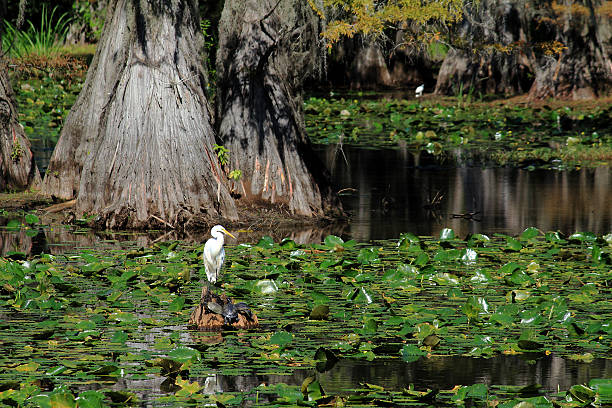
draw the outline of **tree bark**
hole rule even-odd
[[[499,0],[485,0],[468,10],[462,23],[455,29],[457,48],[449,52],[440,70],[435,92],[443,94],[455,94],[459,92],[461,84],[464,91],[468,90],[508,95],[529,92],[531,98],[539,99],[550,97],[577,99],[596,97],[609,92],[612,87],[612,65],[609,58],[612,53],[612,27],[610,14],[598,11],[602,2],[595,0],[552,2],[548,1],[524,0],[517,2],[510,2]],[[559,46],[564,47],[559,54]]]
[[[82,91],[69,115],[51,160],[44,184],[45,192],[68,200],[77,195],[77,214],[98,214],[100,223],[109,228],[144,228],[152,225],[178,227],[195,215],[236,219],[237,213],[213,149],[214,133],[211,124],[212,115],[205,94],[207,75],[203,62],[202,45],[196,0],[149,1],[145,0],[110,0],[108,6],[106,23]]]
[[[40,185],[41,179],[30,148],[30,142],[18,120],[13,91],[9,81],[7,67],[4,61],[0,60],[0,190],[20,190]]]
[[[471,92],[480,92],[484,94],[502,94],[509,95],[528,92],[533,80],[533,61],[529,56],[530,52],[522,48],[511,48],[515,45],[532,41],[528,31],[531,27],[528,22],[531,17],[525,14],[533,12],[525,5],[529,1],[513,2],[494,0],[484,0],[466,10],[464,20],[453,29],[454,41],[460,45],[450,50],[445,58],[439,71],[435,92],[441,94],[455,94]]]
[[[305,133],[302,108],[302,89],[304,78],[314,71],[320,48],[317,44],[318,31],[317,19],[307,2],[284,0],[228,0],[225,4],[219,27],[219,50],[217,56],[217,76],[218,114],[220,118],[219,135],[229,152],[231,169],[240,169],[242,174],[238,189],[243,202],[273,205],[286,209],[292,213],[307,216],[319,216],[340,205],[332,194],[324,167],[314,155]]]
[[[570,1],[561,2],[563,6],[548,15],[551,34],[554,39],[565,46],[562,52],[555,58],[541,58],[536,65],[536,74],[534,83],[529,92],[530,99],[538,99],[553,97],[571,99],[589,99],[607,94],[612,90],[612,19],[609,10],[606,14],[599,9],[603,2],[598,0]]]

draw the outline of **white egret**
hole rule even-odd
[[[417,98],[421,97],[424,91],[424,84],[421,84],[421,85],[417,87],[415,91],[415,95]]]
[[[221,225],[216,225],[211,230],[212,237],[205,244],[203,254],[203,260],[208,281],[215,285],[225,258],[225,252],[223,247],[224,243],[224,234],[231,236],[232,238],[236,238]]]

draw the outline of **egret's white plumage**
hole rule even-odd
[[[218,279],[225,257],[225,252],[223,247],[224,243],[224,233],[234,238],[236,238],[221,225],[216,225],[211,230],[212,237],[205,244],[203,254],[203,260],[208,281],[214,284]]]
[[[422,95],[424,91],[424,84],[421,84],[421,85],[417,87],[415,91],[415,95],[417,98],[422,96]]]

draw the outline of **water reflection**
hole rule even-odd
[[[514,168],[484,168],[464,166],[456,167],[456,161],[450,166],[442,166],[426,153],[415,154],[405,149],[370,150],[346,147],[327,146],[321,154],[332,172],[334,185],[338,191],[344,191],[343,204],[353,215],[346,235],[359,241],[378,239],[397,238],[400,233],[409,231],[419,235],[438,235],[442,228],[451,227],[461,238],[470,233],[505,233],[511,235],[518,235],[527,227],[534,226],[544,231],[555,230],[568,234],[578,231],[589,231],[600,234],[612,232],[612,169],[605,167],[575,171],[534,170],[530,171]]]
[[[500,355],[492,358],[486,359],[458,356],[423,358],[413,363],[407,363],[397,360],[386,360],[370,362],[359,360],[341,360],[329,371],[320,375],[320,381],[325,388],[337,392],[355,387],[364,382],[376,384],[392,390],[399,390],[413,383],[416,389],[424,390],[428,388],[449,389],[457,385],[468,385],[479,383],[490,385],[514,385],[523,386],[541,384],[543,393],[553,393],[559,390],[568,390],[572,385],[587,383],[593,378],[610,378],[612,374],[612,360],[600,359],[588,364],[567,360],[550,355],[531,362],[523,356],[514,356]]]
[[[599,234],[612,233],[612,170],[609,166],[577,171],[525,170],[514,168],[484,168],[461,165],[462,152],[458,151],[450,166],[445,166],[426,153],[413,153],[404,148],[397,149],[371,150],[346,147],[326,146],[319,153],[332,173],[334,186],[341,194],[344,207],[352,215],[349,223],[324,226],[288,226],[280,229],[277,225],[259,225],[251,229],[234,230],[237,240],[228,243],[256,243],[264,235],[272,236],[276,242],[288,237],[301,244],[320,243],[329,234],[365,241],[376,239],[397,239],[402,232],[410,232],[420,235],[437,236],[443,228],[450,227],[461,237],[473,233],[518,235],[527,227],[534,226],[544,231],[557,230],[567,234],[579,231],[589,231]],[[62,253],[75,247],[93,247],[109,241],[130,241],[133,246],[145,247],[159,241],[182,240],[188,243],[203,243],[210,236],[208,231],[191,232],[184,234],[173,232],[154,232],[137,234],[88,232],[71,227],[57,226],[33,232],[0,232],[0,256],[15,250],[27,254]],[[0,217],[0,225],[6,225],[8,220]]]
[[[540,393],[553,394],[559,390],[564,391],[577,384],[587,384],[592,378],[610,378],[612,374],[612,360],[598,359],[589,364],[562,359],[551,355],[531,361],[524,356],[513,356],[501,355],[488,359],[465,357],[439,357],[423,358],[413,363],[405,363],[400,360],[375,360],[371,362],[363,360],[341,360],[327,372],[317,373],[317,377],[326,393],[331,394],[345,393],[365,383],[381,386],[388,390],[400,391],[413,383],[416,390],[437,389],[451,389],[455,386],[477,384],[522,386],[541,385]],[[208,384],[211,391],[220,392],[248,392],[262,383],[271,385],[279,383],[300,386],[306,377],[314,374],[309,370],[298,370],[289,375],[253,375],[231,376],[217,375],[197,379],[198,382]]]
[[[16,231],[4,229],[9,220],[4,217],[0,217],[0,255],[4,256],[10,253],[19,252],[31,257],[43,253],[56,255],[67,253],[74,253],[75,249],[95,248],[146,248],[158,242],[165,242],[179,240],[185,243],[195,245],[202,244],[210,237],[209,230],[183,232],[169,231],[131,232],[93,231],[67,225],[51,225],[30,229],[23,229]],[[242,243],[256,243],[264,236],[271,236],[275,242],[279,242],[284,238],[289,238],[300,244],[321,243],[328,234],[344,235],[348,225],[343,223],[324,226],[267,227],[259,227],[255,229],[241,229],[231,230],[237,240],[231,239],[226,243],[230,246]],[[44,217],[40,220],[45,223]]]

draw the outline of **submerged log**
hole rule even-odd
[[[230,313],[227,313],[228,309],[232,309],[236,306],[232,299],[223,294],[218,295],[211,291],[208,286],[203,286],[200,302],[192,312],[189,321],[189,326],[194,326],[201,330],[216,331],[226,329],[248,329],[258,327],[258,319],[256,315],[249,310],[247,311],[243,309],[237,311],[234,319],[228,318]],[[218,307],[224,310],[225,314],[214,311]]]

